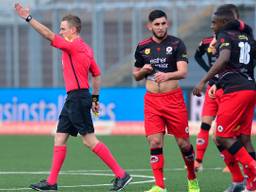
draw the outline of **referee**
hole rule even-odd
[[[82,137],[84,145],[91,149],[114,173],[115,177],[111,191],[119,191],[125,187],[132,179],[132,177],[122,169],[115,159],[106,145],[97,139],[94,132],[94,128],[91,116],[91,108],[94,113],[98,113],[99,109],[100,70],[95,61],[94,58],[92,49],[87,45],[79,35],[81,28],[81,21],[79,17],[72,15],[63,16],[60,26],[60,36],[52,32],[52,31],[32,17],[28,8],[23,7],[20,3],[15,4],[15,9],[18,15],[27,22],[40,34],[51,42],[51,46],[58,48],[62,51],[62,65],[67,94],[67,98],[60,114],[54,144],[52,166],[48,178],[30,186],[33,189],[39,191],[55,191],[58,189],[57,184],[58,175],[66,157],[67,149],[66,143],[70,135],[75,137],[79,133]],[[92,95],[90,95],[88,78],[90,72],[92,75]]]

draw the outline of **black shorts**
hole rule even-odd
[[[88,89],[82,89],[80,90],[76,90],[69,92],[68,93],[67,97],[59,117],[59,120],[57,128],[57,133],[67,133],[73,136],[77,136],[77,134],[84,135],[88,133],[94,133],[94,128],[91,115],[92,100],[91,95]]]

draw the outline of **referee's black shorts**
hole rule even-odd
[[[57,133],[67,133],[73,136],[77,136],[77,134],[84,135],[88,133],[94,133],[94,128],[91,115],[92,100],[91,95],[88,89],[79,89],[81,90],[76,90],[68,92],[68,94],[60,115],[58,124],[57,129]]]

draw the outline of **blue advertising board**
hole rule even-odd
[[[60,112],[65,101],[66,94],[64,89],[60,88],[30,88],[26,89],[18,88],[6,88],[0,89],[0,122],[20,122],[27,121],[34,122],[57,121]],[[145,92],[145,88],[103,88],[100,93],[100,107],[101,109],[99,118],[100,120],[123,121],[143,121],[143,99]],[[198,121],[200,117],[203,101],[203,97],[200,98],[191,96],[191,89],[185,89],[183,92],[184,98],[188,108],[189,115],[189,119],[193,121]]]
[[[61,110],[65,100],[66,94],[64,89],[39,89],[0,89],[1,96],[0,99],[0,121],[2,122],[6,121],[10,122],[21,121],[56,121]],[[103,120],[126,121],[143,121],[143,97],[146,89],[141,88],[137,89],[125,88],[111,88],[109,89],[102,89],[100,95],[100,107],[101,109],[99,118]]]

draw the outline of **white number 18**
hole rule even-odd
[[[250,61],[250,53],[249,55],[251,48],[251,47],[249,43],[247,42],[239,42],[238,46],[240,47],[240,53],[239,62],[244,64],[248,64]]]

